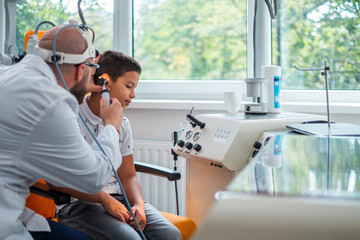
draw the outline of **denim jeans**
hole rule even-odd
[[[86,233],[96,240],[135,239],[141,239],[141,238],[137,231],[127,223],[124,223],[107,213],[103,208],[101,204],[87,202],[79,200],[76,200],[60,210],[58,214],[58,220],[62,223]],[[182,239],[179,230],[165,218],[149,203],[145,202],[145,212],[147,223],[143,232],[148,240],[154,239],[159,240],[173,240]],[[126,204],[122,195],[113,196],[113,197],[124,204]]]
[[[51,232],[30,232],[30,233],[34,239],[35,240],[61,240],[68,239],[87,240],[91,240],[92,238],[85,234],[77,230],[63,224],[58,223],[47,219],[51,229]]]

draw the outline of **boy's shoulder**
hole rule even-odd
[[[129,128],[130,127],[130,123],[129,119],[125,116],[123,118],[122,126],[126,128]]]

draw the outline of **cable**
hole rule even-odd
[[[88,131],[102,152],[105,156],[107,161],[108,161],[112,168],[112,170],[114,174],[122,192],[126,203],[126,207],[131,214],[134,219],[136,225],[138,229],[138,231],[140,235],[143,240],[147,240],[134,214],[131,208],[131,207],[118,175],[112,163],[100,144],[97,140],[95,136],[91,131],[85,121],[83,117],[79,111],[79,116],[82,121],[86,127]],[[53,46],[53,59],[56,69],[63,84],[65,89],[69,92],[71,92],[70,91],[63,77],[56,58],[56,49],[55,47],[56,43],[56,39],[61,31],[65,29],[65,28],[74,27],[85,27],[84,25],[75,25],[71,24],[63,27],[58,30],[54,36],[53,41],[52,48]],[[86,26],[86,30],[87,29],[89,29],[93,32],[94,32],[90,27]]]
[[[106,157],[107,161],[109,162],[111,166],[117,181],[123,194],[126,204],[126,206],[128,210],[131,214],[134,219],[134,220],[139,231],[138,231],[140,235],[143,240],[146,240],[146,238],[143,233],[137,220],[131,208],[131,206],[126,195],[123,187],[116,170],[115,169],[112,163],[104,150],[101,145],[98,141],[96,137],[90,129],[86,123],[84,118],[80,112],[78,114],[83,123],[93,139],[96,143],[102,152]]]
[[[271,5],[271,4],[269,0],[265,0],[265,2],[268,8],[270,16],[273,19],[275,19],[277,15],[277,2],[276,0],[272,0],[274,1],[274,13]]]
[[[79,0],[78,3],[78,13],[83,25],[86,26],[86,22],[83,16],[83,11],[82,13],[81,6],[80,7],[81,3],[82,0]]]
[[[34,31],[34,35],[38,35],[37,34],[41,26],[42,25],[47,23],[48,24],[52,25],[53,27],[56,26],[53,22],[45,20],[46,21],[42,21],[37,24]]]
[[[180,215],[179,210],[179,204],[178,189],[177,180],[175,180],[174,183],[175,187],[176,207],[177,211],[177,215]],[[179,129],[181,130],[176,130],[172,132],[173,147],[175,147],[177,143],[178,139],[178,133],[184,131],[184,128]],[[175,153],[172,148],[172,150],[171,151],[173,155],[174,165],[174,170],[177,171],[177,163],[176,165],[178,158],[178,154]]]

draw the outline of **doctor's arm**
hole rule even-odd
[[[108,162],[109,159],[116,169],[120,165],[121,154],[118,150],[118,134],[114,126],[110,124],[104,128],[97,138],[101,144],[107,156],[95,145],[89,145],[84,139],[80,131],[76,115],[67,103],[61,102],[56,107],[52,107],[36,125],[27,138],[23,142],[22,150],[19,155],[24,161],[19,162],[20,166],[25,172],[61,187],[69,187],[92,194],[100,191],[108,181],[113,170]]]

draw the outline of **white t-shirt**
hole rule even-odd
[[[119,138],[119,146],[120,152],[123,157],[133,154],[133,143],[131,127],[129,120],[125,116],[120,129]],[[85,120],[90,129],[96,137],[100,133],[104,127],[102,119],[92,113],[87,103],[88,97],[86,97],[82,104],[78,107]],[[109,181],[103,189],[105,191],[110,194],[121,194],[121,190],[113,173]],[[80,129],[86,141],[91,145],[94,141],[80,118],[79,123]],[[123,159],[119,159],[120,163]]]

